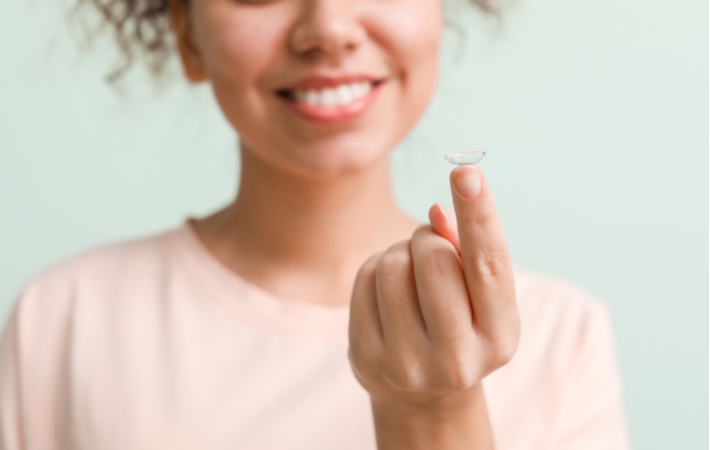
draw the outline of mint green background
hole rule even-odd
[[[453,13],[467,32],[464,42],[449,32],[442,61],[441,88],[422,123],[395,154],[396,189],[403,206],[422,219],[430,203],[449,200],[446,164],[440,155],[451,151],[484,150],[489,153],[482,166],[490,178],[516,263],[573,280],[607,302],[611,310],[625,386],[625,401],[632,443],[635,449],[708,449],[708,5],[706,1],[606,0],[587,2],[564,0],[521,0],[510,9],[502,30],[460,5]],[[91,55],[79,50],[70,37],[58,5],[51,0],[1,0],[0,5],[0,314],[2,320],[22,286],[42,269],[80,251],[99,244],[153,233],[178,225],[186,215],[202,215],[228,202],[234,193],[237,172],[234,137],[216,109],[206,88],[188,88],[178,80],[161,93],[153,93],[142,75],[133,77],[134,94],[122,100],[103,85],[102,76],[112,61],[109,43],[101,43]]]

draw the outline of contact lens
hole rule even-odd
[[[474,165],[478,163],[482,160],[486,153],[482,151],[473,151],[469,152],[463,152],[455,153],[444,155],[445,159],[449,162],[453,164],[458,166],[463,165]]]

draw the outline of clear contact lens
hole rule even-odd
[[[473,151],[469,152],[463,152],[455,153],[444,155],[445,159],[449,162],[453,164],[458,166],[463,165],[474,165],[478,163],[482,160],[486,153],[482,151]]]

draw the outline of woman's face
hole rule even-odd
[[[361,170],[381,160],[398,141],[412,128],[427,106],[435,87],[442,22],[439,0],[190,0],[188,20],[179,41],[186,72],[193,81],[210,80],[217,100],[226,117],[239,134],[243,150],[271,165],[294,174],[315,178],[329,178]]]

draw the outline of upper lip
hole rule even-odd
[[[383,79],[372,76],[363,74],[345,74],[347,75],[333,76],[315,75],[303,78],[290,85],[282,87],[278,90],[294,90],[317,89],[331,87],[335,87],[339,85],[360,82],[378,82]]]

